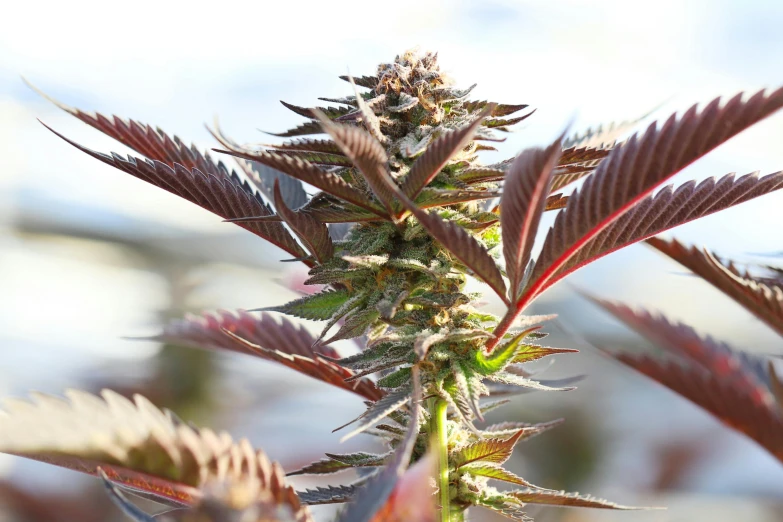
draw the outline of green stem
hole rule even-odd
[[[433,414],[435,441],[437,445],[438,469],[438,480],[440,504],[440,522],[451,522],[449,490],[448,440],[447,427],[447,402],[441,399],[437,399],[434,405]]]

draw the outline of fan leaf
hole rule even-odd
[[[522,285],[526,267],[529,262],[532,249],[541,216],[545,208],[551,180],[552,170],[558,159],[560,152],[560,138],[545,149],[535,148],[526,150],[515,159],[507,173],[500,204],[502,208],[500,212],[502,227],[503,250],[510,287],[510,301],[515,302]]]
[[[197,429],[177,421],[138,395],[131,401],[111,391],[104,390],[101,397],[73,390],[66,392],[67,400],[41,394],[33,394],[34,402],[7,401],[0,419],[0,451],[61,466],[94,475],[104,472],[107,478],[116,484],[140,491],[178,505],[196,505],[202,495],[201,488],[209,482],[231,480],[257,480],[274,499],[276,504],[288,506],[300,521],[310,520],[307,509],[301,505],[294,490],[286,484],[280,467],[270,462],[262,452],[254,450],[246,440],[235,443],[228,434]]]
[[[168,164],[158,160],[144,160],[129,156],[125,158],[113,152],[111,156],[83,147],[46,126],[56,135],[83,152],[101,161],[146,182],[172,193],[224,218],[230,219],[251,215],[271,215],[272,211],[250,187],[246,181],[241,181],[235,172],[229,172],[221,163],[215,164],[206,157],[192,155],[184,164],[177,162]],[[238,224],[242,227],[274,244],[296,258],[306,257],[306,253],[280,223],[254,222]],[[311,267],[312,262],[305,262]]]
[[[277,319],[270,314],[261,314],[258,318],[244,311],[232,313],[222,311],[215,314],[204,314],[200,316],[189,316],[168,324],[162,333],[151,339],[205,349],[247,353],[282,364],[294,370],[342,389],[353,392],[367,399],[375,401],[385,395],[367,378],[348,383],[344,380],[353,376],[353,372],[318,356],[319,352],[336,359],[340,356],[333,348],[317,344],[314,337],[300,326],[295,325],[283,317]]]
[[[275,206],[278,212],[283,219],[303,242],[311,253],[319,263],[323,263],[332,258],[334,247],[327,226],[319,221],[310,214],[302,212],[296,212],[287,207],[281,193],[279,180],[275,180],[274,191],[274,200]]]
[[[647,243],[687,268],[739,303],[781,335],[783,335],[783,285],[768,279],[762,281],[740,271],[731,263],[725,264],[719,261],[713,253],[693,247],[687,248],[676,240],[668,241],[657,238],[649,238]],[[781,176],[781,185],[783,185],[783,176]]]
[[[721,108],[719,98],[713,101],[700,113],[695,105],[678,120],[674,114],[660,129],[653,123],[641,137],[636,135],[611,152],[584,184],[581,191],[570,196],[566,209],[560,213],[544,244],[541,255],[533,273],[531,281],[517,307],[519,311],[563,275],[563,268],[600,234],[609,228],[650,193],[658,185],[697,159],[743,130],[780,109],[783,105],[783,88],[768,95],[761,91],[744,102],[739,94]]]
[[[563,491],[546,490],[538,489],[527,489],[507,492],[518,501],[523,503],[542,504],[553,506],[598,508],[601,509],[624,510],[634,510],[655,509],[653,508],[624,506],[610,501],[586,495],[581,495],[577,493],[567,493]]]

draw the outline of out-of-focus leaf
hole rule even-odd
[[[693,247],[688,248],[676,240],[668,241],[654,237],[647,240],[647,243],[687,268],[729,296],[763,321],[781,335],[783,335],[783,282],[779,285],[773,280],[762,281],[736,268],[733,263],[723,263],[711,252]],[[783,174],[780,174],[781,183],[783,187]]]
[[[301,502],[307,505],[316,505],[325,504],[344,503],[350,501],[358,487],[354,485],[347,485],[333,486],[331,485],[326,487],[318,487],[314,489],[309,489],[297,492]]]
[[[197,429],[174,420],[140,396],[135,396],[133,402],[105,389],[100,397],[72,390],[66,392],[67,400],[41,394],[33,394],[33,401],[5,400],[0,422],[0,451],[61,466],[94,475],[102,470],[108,479],[121,486],[140,491],[176,505],[195,505],[201,500],[201,488],[209,482],[231,480],[239,481],[256,480],[271,494],[277,504],[287,504],[300,521],[310,520],[307,509],[301,505],[293,489],[287,485],[279,466],[270,462],[262,452],[254,450],[246,440],[235,443],[226,432],[215,433],[207,429]]]

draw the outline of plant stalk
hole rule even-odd
[[[434,409],[432,410],[434,441],[437,446],[438,474],[438,479],[440,507],[440,522],[451,522],[449,487],[448,441],[447,426],[447,413],[448,403],[442,399],[435,399]]]

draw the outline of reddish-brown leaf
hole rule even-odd
[[[566,207],[568,200],[568,196],[558,193],[547,197],[544,210],[546,211],[557,210],[561,209]]]
[[[646,197],[583,245],[552,277],[552,284],[585,265],[624,247],[685,223],[731,207],[767,193],[783,188],[783,171],[760,178],[755,173],[735,179],[732,173],[719,179],[709,178],[698,184],[692,181],[680,186],[676,190],[671,186],[667,186],[657,193]],[[775,293],[771,290],[768,313],[775,313]],[[557,217],[554,228],[550,230],[547,240],[555,233],[562,214]],[[778,304],[778,315],[783,312]],[[761,295],[767,290],[758,290]]]
[[[252,215],[271,215],[272,211],[246,181],[241,181],[234,171],[229,173],[222,163],[214,164],[206,158],[202,157],[201,166],[210,170],[203,171],[197,166],[187,166],[199,163],[191,156],[186,165],[176,162],[169,164],[156,160],[144,160],[130,156],[125,158],[113,152],[111,156],[83,147],[46,126],[55,134],[73,146],[97,159],[142,180],[175,194],[220,216],[229,219]],[[238,225],[273,243],[296,258],[306,257],[306,253],[280,223],[249,222]],[[312,267],[312,262],[305,262]]]
[[[739,303],[783,336],[783,284],[777,284],[775,280],[767,278],[763,281],[755,278],[746,272],[742,272],[731,263],[723,263],[711,252],[693,247],[688,248],[675,240],[668,241],[658,238],[649,238],[647,243],[687,268]],[[781,185],[783,185],[783,175],[781,175]]]
[[[695,105],[678,120],[674,114],[660,129],[653,123],[642,136],[635,136],[614,150],[600,164],[593,175],[588,178],[579,193],[571,196],[565,211],[561,213],[545,243],[531,280],[519,305],[520,310],[552,284],[563,267],[597,236],[612,225],[652,191],[658,185],[700,157],[743,130],[783,107],[783,88],[767,95],[762,91],[743,102],[741,95],[737,95],[724,106],[720,107],[720,99],[716,99],[700,113]]]
[[[231,313],[223,311],[214,314],[204,314],[200,316],[191,316],[169,323],[161,334],[153,338],[161,341],[220,351],[227,350],[251,354],[280,363],[299,372],[357,394],[375,402],[384,395],[370,379],[360,379],[346,384],[345,379],[352,377],[353,372],[334,363],[318,357],[319,352],[334,359],[340,357],[333,348],[315,344],[315,338],[307,331],[284,318],[275,319],[271,314],[262,313],[257,317],[242,311]],[[223,332],[229,332],[234,335],[227,335]]]
[[[226,481],[255,481],[267,491],[278,505],[289,507],[298,522],[311,520],[307,508],[302,506],[294,490],[286,484],[283,472],[276,463],[271,463],[261,451],[255,451],[245,439],[235,443],[227,433],[195,428],[158,409],[141,396],[135,396],[133,402],[106,389],[100,397],[77,391],[66,391],[67,400],[41,394],[33,394],[34,403],[17,400],[5,402],[0,421],[0,451],[95,475],[102,469],[110,481],[178,505],[196,505],[202,496],[202,488],[208,483]]]
[[[324,115],[316,110],[315,114],[321,123],[324,129],[345,154],[361,172],[369,185],[390,216],[394,214],[394,193],[387,185],[386,178],[390,176],[388,169],[388,159],[384,147],[369,133],[359,128],[333,123]]]
[[[280,100],[281,104],[293,112],[307,118],[315,118],[314,111],[319,111],[324,114],[330,119],[346,115],[354,109],[347,107],[329,107],[307,108],[302,107],[291,104],[284,101]]]
[[[559,139],[545,149],[535,148],[526,150],[515,159],[507,173],[500,204],[500,213],[502,228],[503,249],[510,286],[510,301],[515,302],[522,285],[525,272],[528,264],[539,223],[546,204],[552,172],[561,150]]]
[[[643,310],[634,310],[624,305],[590,297],[591,300],[635,330],[671,353],[689,360],[693,364],[700,366],[715,377],[728,383],[767,404],[773,404],[767,361],[760,357],[734,349],[709,337],[701,337],[691,328],[681,323],[672,323],[660,314],[655,315]]]
[[[274,201],[276,209],[280,215],[307,247],[312,254],[319,263],[323,263],[331,258],[333,254],[334,248],[327,226],[318,220],[310,214],[302,212],[296,212],[288,208],[283,200],[280,189],[279,182],[275,179],[274,192]]]
[[[625,364],[644,374],[708,411],[730,427],[748,436],[766,449],[778,459],[783,461],[783,417],[779,409],[770,408],[763,400],[734,385],[733,381],[723,379],[706,371],[702,368],[655,360],[647,356],[637,356],[620,354],[615,356]]]
[[[427,147],[426,151],[417,159],[401,183],[402,190],[408,198],[415,199],[421,190],[428,185],[454,155],[468,145],[473,138],[478,128],[495,106],[495,104],[488,104],[476,118],[473,122],[457,129],[445,132]]]
[[[288,175],[310,184],[326,192],[383,217],[384,212],[369,199],[362,191],[350,185],[337,174],[323,170],[308,162],[300,159],[271,151],[252,151],[239,148],[228,147],[231,150],[217,150],[220,152],[258,162],[279,170]]]

